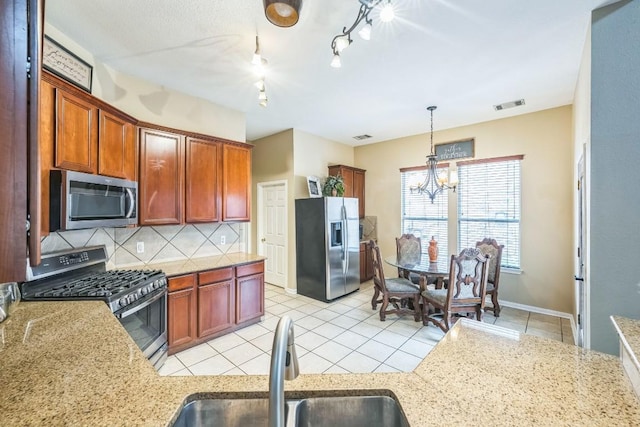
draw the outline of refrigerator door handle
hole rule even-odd
[[[341,211],[343,231],[343,235],[344,235],[342,243],[343,259],[343,274],[346,275],[348,271],[349,262],[348,249],[347,245],[349,241],[348,230],[348,224],[347,217],[346,208],[343,203]]]

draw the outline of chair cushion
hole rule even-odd
[[[447,294],[447,289],[427,289],[422,292],[422,296],[439,304],[443,306],[446,302]]]
[[[386,278],[385,281],[388,291],[394,293],[398,292],[415,293],[419,293],[419,286],[413,283],[407,279],[401,278]]]

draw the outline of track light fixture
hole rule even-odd
[[[333,52],[333,58],[330,65],[335,68],[340,68],[341,64],[340,53],[352,43],[351,32],[359,26],[362,21],[366,22],[358,32],[359,36],[364,40],[370,40],[372,28],[372,19],[368,16],[372,10],[381,3],[386,2],[380,12],[380,19],[384,22],[392,21],[395,15],[391,0],[359,0],[360,6],[357,17],[349,29],[344,27],[341,34],[337,34],[333,39],[331,43],[331,47]]]

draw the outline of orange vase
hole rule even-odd
[[[430,262],[436,262],[438,258],[438,249],[437,242],[434,237],[433,235],[432,238],[429,242],[428,253]]]

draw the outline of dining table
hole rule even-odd
[[[450,257],[443,256],[439,256],[436,261],[430,261],[428,256],[423,256],[418,259],[413,258],[405,258],[394,256],[389,256],[384,259],[385,263],[400,269],[406,270],[410,272],[415,273],[421,276],[421,290],[425,289],[427,283],[435,280],[436,289],[442,289],[444,279],[449,276],[449,271]]]

